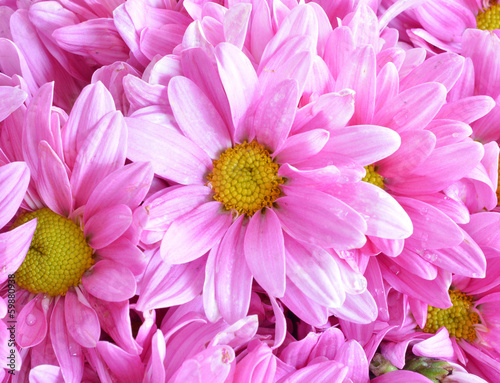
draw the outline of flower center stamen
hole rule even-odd
[[[227,210],[235,209],[239,214],[246,214],[251,216],[257,211],[265,207],[271,207],[273,202],[281,195],[280,185],[284,183],[284,178],[278,176],[279,165],[273,161],[267,149],[255,141],[248,143],[236,144],[234,148],[229,148],[222,153],[219,160],[213,160],[213,172],[208,175],[208,180],[215,194],[213,198],[223,204]]]
[[[477,28],[483,30],[492,30],[500,28],[500,4],[496,3],[491,4],[488,9],[483,10],[479,12],[476,18],[477,24]]]
[[[94,261],[92,258],[93,250],[88,244],[81,229],[72,221],[46,208],[35,211],[23,213],[17,218],[11,228],[17,227],[37,217],[37,226],[29,249],[24,261],[16,273],[16,281],[19,286],[33,293],[45,293],[51,296],[65,295],[70,286],[76,286],[81,282],[81,278],[84,272],[93,265]]]
[[[446,327],[450,335],[458,339],[465,339],[471,341],[475,340],[477,336],[474,325],[479,324],[479,315],[473,310],[472,297],[465,294],[458,290],[449,290],[450,298],[453,306],[447,309],[441,309],[430,306],[428,307],[427,320],[423,331],[427,333],[436,333],[442,327]]]
[[[384,179],[381,175],[377,173],[375,166],[373,164],[364,167],[366,171],[366,175],[362,178],[362,182],[363,181],[370,183],[383,189],[384,189]]]

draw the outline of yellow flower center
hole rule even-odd
[[[267,150],[255,141],[250,143],[244,142],[224,151],[218,160],[213,161],[213,172],[207,178],[215,194],[213,198],[223,204],[227,210],[235,209],[239,214],[246,214],[251,216],[257,211],[265,207],[271,207],[273,202],[281,195],[280,185],[284,183],[284,178],[278,176],[279,165],[274,163]]]
[[[384,180],[382,176],[376,172],[376,168],[373,164],[364,167],[366,171],[365,177],[361,180],[370,183],[383,189],[384,189]]]
[[[442,327],[446,327],[450,335],[458,339],[465,339],[471,341],[476,340],[476,333],[474,325],[479,324],[479,315],[473,310],[472,297],[468,296],[459,290],[450,290],[449,293],[453,306],[447,309],[441,309],[430,306],[428,307],[427,320],[423,331],[427,333],[436,333]]]
[[[34,293],[45,293],[51,296],[65,295],[70,286],[76,286],[80,283],[83,273],[95,263],[92,258],[93,250],[87,243],[82,230],[72,221],[55,213],[46,207],[36,211],[22,213],[14,223],[12,228],[19,226],[37,217],[37,226],[28,252],[24,261],[16,273],[16,281],[20,287]]]
[[[477,28],[483,30],[492,30],[500,28],[500,4],[496,3],[491,4],[489,8],[479,12],[476,18],[477,24]]]

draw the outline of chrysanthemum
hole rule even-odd
[[[27,252],[15,247],[2,254],[2,264],[8,264],[9,271],[16,274],[17,346],[24,348],[24,356],[30,354],[32,358],[23,358],[24,368],[28,369],[40,364],[58,364],[66,380],[81,381],[84,357],[81,349],[96,347],[102,327],[123,349],[136,354],[141,350],[131,336],[128,301],[136,292],[136,278],[144,271],[145,261],[143,254],[136,246],[140,230],[138,225],[144,212],[137,207],[147,193],[153,175],[149,164],[137,163],[124,166],[127,130],[121,114],[115,111],[112,98],[100,83],[84,88],[69,116],[57,108],[52,108],[53,84],[46,84],[36,93],[25,110],[24,125],[5,119],[1,134],[1,148],[7,161],[25,160],[31,170],[32,178],[22,204],[10,226],[11,231],[1,235],[8,235],[37,225]],[[53,349],[54,354],[43,352],[44,348]],[[13,203],[8,209],[16,209]]]

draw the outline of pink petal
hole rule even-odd
[[[163,365],[165,356],[165,340],[162,332],[158,329],[151,339],[151,357],[150,362],[147,367],[144,378],[144,383],[151,382],[165,382],[165,369]]]
[[[172,24],[166,24],[159,28],[147,27],[142,30],[140,36],[140,49],[148,59],[153,60],[156,55],[164,56],[172,53],[177,45],[181,44],[186,27],[182,25]]]
[[[189,262],[200,257],[208,251],[219,242],[231,224],[232,217],[228,212],[222,211],[222,206],[220,202],[216,201],[212,201],[203,204],[175,220],[168,229],[162,241],[160,250],[162,256],[167,262],[177,264]]]
[[[420,356],[425,356],[434,358],[451,359],[455,356],[452,343],[450,339],[449,334],[446,328],[440,328],[433,336],[416,344],[412,347],[412,351],[415,355]]]
[[[110,244],[121,236],[128,228],[132,222],[132,213],[129,207],[125,205],[114,205],[100,211],[88,219],[85,225],[84,232],[90,246],[95,249],[100,249]]]
[[[355,340],[349,339],[338,349],[338,356],[335,360],[349,367],[349,371],[346,378],[351,380],[353,382],[369,382],[369,364],[365,352],[359,343]]]
[[[198,146],[187,138],[177,133],[170,131],[162,126],[141,120],[127,117],[126,122],[128,126],[128,142],[127,157],[134,162],[139,161],[150,161],[154,172],[160,176],[182,184],[203,184],[207,181],[205,178],[208,172],[212,167],[212,162],[209,156]]]
[[[429,379],[423,375],[419,373],[411,371],[401,370],[396,371],[392,371],[384,374],[371,380],[371,383],[406,383],[410,382],[415,383],[429,383]]]
[[[196,84],[187,78],[179,76],[172,79],[169,84],[168,90],[169,98],[173,112],[178,123],[185,136],[201,147],[211,158],[218,158],[221,152],[232,146],[230,135],[224,122],[216,109],[208,98]]]
[[[472,96],[464,98],[445,104],[436,115],[436,119],[449,119],[458,120],[468,124],[475,121],[484,116],[494,108],[495,102],[490,96]]]
[[[339,180],[340,172],[338,168],[332,165],[326,166],[322,168],[309,170],[301,170],[297,169],[292,166],[285,163],[279,168],[278,175],[287,179],[287,186],[302,188],[315,188],[319,190],[327,190]]]
[[[89,197],[93,190],[101,180],[111,173],[124,165],[127,140],[127,130],[122,116],[120,112],[113,112],[104,116],[97,124],[94,130],[90,132],[88,137],[82,145],[77,155],[70,181],[71,184],[76,206],[81,206],[87,203]]]
[[[378,311],[376,303],[374,299],[368,290],[365,290],[364,292],[356,294],[346,294],[346,298],[342,306],[338,308],[329,308],[330,313],[341,319],[351,322],[361,324],[368,324],[374,322],[378,315]]]
[[[146,266],[146,260],[143,252],[128,239],[122,237],[105,247],[100,249],[98,253],[101,258],[110,260],[120,264],[129,268],[135,276],[141,276]]]
[[[298,242],[289,236],[285,234],[286,268],[287,266],[286,274],[301,291],[310,298],[319,304],[328,307],[340,307],[343,303],[345,299],[345,293],[343,289],[337,285],[342,283],[339,269],[331,254],[321,248],[303,243]]]
[[[117,302],[129,299],[136,294],[136,286],[135,277],[128,268],[110,260],[99,260],[94,266],[87,270],[82,278],[82,284],[88,292],[97,298],[110,302]]]
[[[0,121],[2,121],[10,115],[14,111],[22,105],[27,96],[26,92],[18,88],[7,86],[0,86]]]
[[[256,281],[271,295],[277,297],[282,297],[285,291],[285,264],[284,241],[280,222],[273,210],[266,208],[265,210],[256,212],[250,220],[245,237],[244,244],[244,251],[247,264],[251,271]]]
[[[323,361],[325,362],[320,362],[306,366],[287,376],[286,382],[293,383],[298,383],[306,381],[314,381],[314,380],[326,382],[339,383],[343,382],[347,376],[349,368],[336,361]]]
[[[228,324],[232,324],[246,316],[250,306],[250,301],[252,286],[252,273],[247,265],[245,258],[244,243],[246,228],[242,224],[245,217],[241,216],[228,229],[220,244],[215,260],[215,274],[214,278],[215,288],[215,296],[220,313],[224,319]]]
[[[30,370],[29,375],[29,379],[30,383],[65,383],[60,367],[51,365],[38,365]]]
[[[250,39],[250,49],[257,62],[259,62],[267,44],[274,35],[268,2],[257,2],[252,8],[253,15],[252,22],[250,26],[250,33],[254,36],[258,35],[261,37]]]
[[[48,328],[47,317],[48,305],[47,301],[51,298],[45,298],[41,295],[36,295],[33,299],[26,304],[19,313],[17,320],[17,343],[22,347],[31,347],[37,345],[45,338]]]
[[[22,202],[30,181],[30,173],[29,169],[24,162],[15,162],[0,166],[0,185],[2,185],[0,189],[0,228],[4,227],[13,217],[16,213],[21,203]]]
[[[123,87],[125,95],[130,104],[129,114],[139,109],[156,105],[168,106],[169,104],[168,100],[167,87],[162,85],[151,84],[131,74],[129,74],[123,78]]]
[[[366,223],[357,212],[341,201],[333,197],[319,191],[294,188],[286,188],[287,196],[277,199],[276,203],[279,207],[275,211],[285,231],[296,239],[322,247],[328,248],[333,247],[340,249],[358,248],[364,245],[366,238],[363,234],[366,230]]]
[[[117,379],[118,380],[124,382],[141,382],[144,376],[144,366],[139,355],[132,355],[116,345],[109,342],[101,341],[97,345],[97,349],[110,370]]]
[[[66,327],[65,322],[65,312],[63,298],[59,298],[55,303],[50,320],[50,337],[54,351],[60,366],[65,382],[69,382],[76,383],[81,381],[83,375],[84,363],[84,358],[82,352],[81,346],[73,340]]]
[[[71,186],[68,177],[67,171],[63,163],[46,141],[41,141],[38,150],[38,156],[39,162],[38,166],[37,189],[46,206],[56,213],[63,216],[68,217],[73,208],[73,198],[71,192]]]
[[[240,3],[230,7],[225,15],[223,23],[224,36],[227,42],[231,43],[239,49],[242,48],[245,41],[250,16],[252,8],[251,4]]]
[[[296,134],[288,138],[277,152],[275,159],[278,163],[289,163],[294,164],[310,157],[318,153],[325,145],[329,139],[329,132],[323,129],[316,129],[302,133]]]
[[[234,377],[235,381],[245,383],[256,382],[269,383],[273,381],[276,369],[277,359],[273,354],[271,349],[264,343],[261,343],[249,352],[237,363]]]
[[[67,328],[73,339],[83,347],[91,348],[96,346],[100,336],[101,330],[98,318],[96,313],[90,306],[86,299],[80,294],[77,295],[73,289],[69,289],[64,299],[65,311],[64,309],[66,324]]]
[[[413,249],[405,248],[398,256],[393,258],[392,261],[403,268],[409,271],[413,274],[423,279],[428,280],[432,280],[436,278],[437,274],[437,268],[430,262],[432,257],[434,257],[434,253],[429,250]]]
[[[218,251],[220,243],[211,249],[208,255],[205,268],[205,278],[203,286],[203,290],[202,294],[203,300],[203,307],[206,315],[209,321],[214,322],[218,320],[222,317],[218,307],[218,304],[215,295],[215,263],[216,255]]]

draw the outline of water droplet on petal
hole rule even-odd
[[[396,275],[398,275],[400,273],[400,269],[396,266],[395,265],[391,265],[390,267],[389,265],[389,268],[391,271],[392,272]]]
[[[31,314],[28,314],[25,320],[25,321],[28,326],[32,326],[36,324],[37,320],[36,316],[30,313]]]

